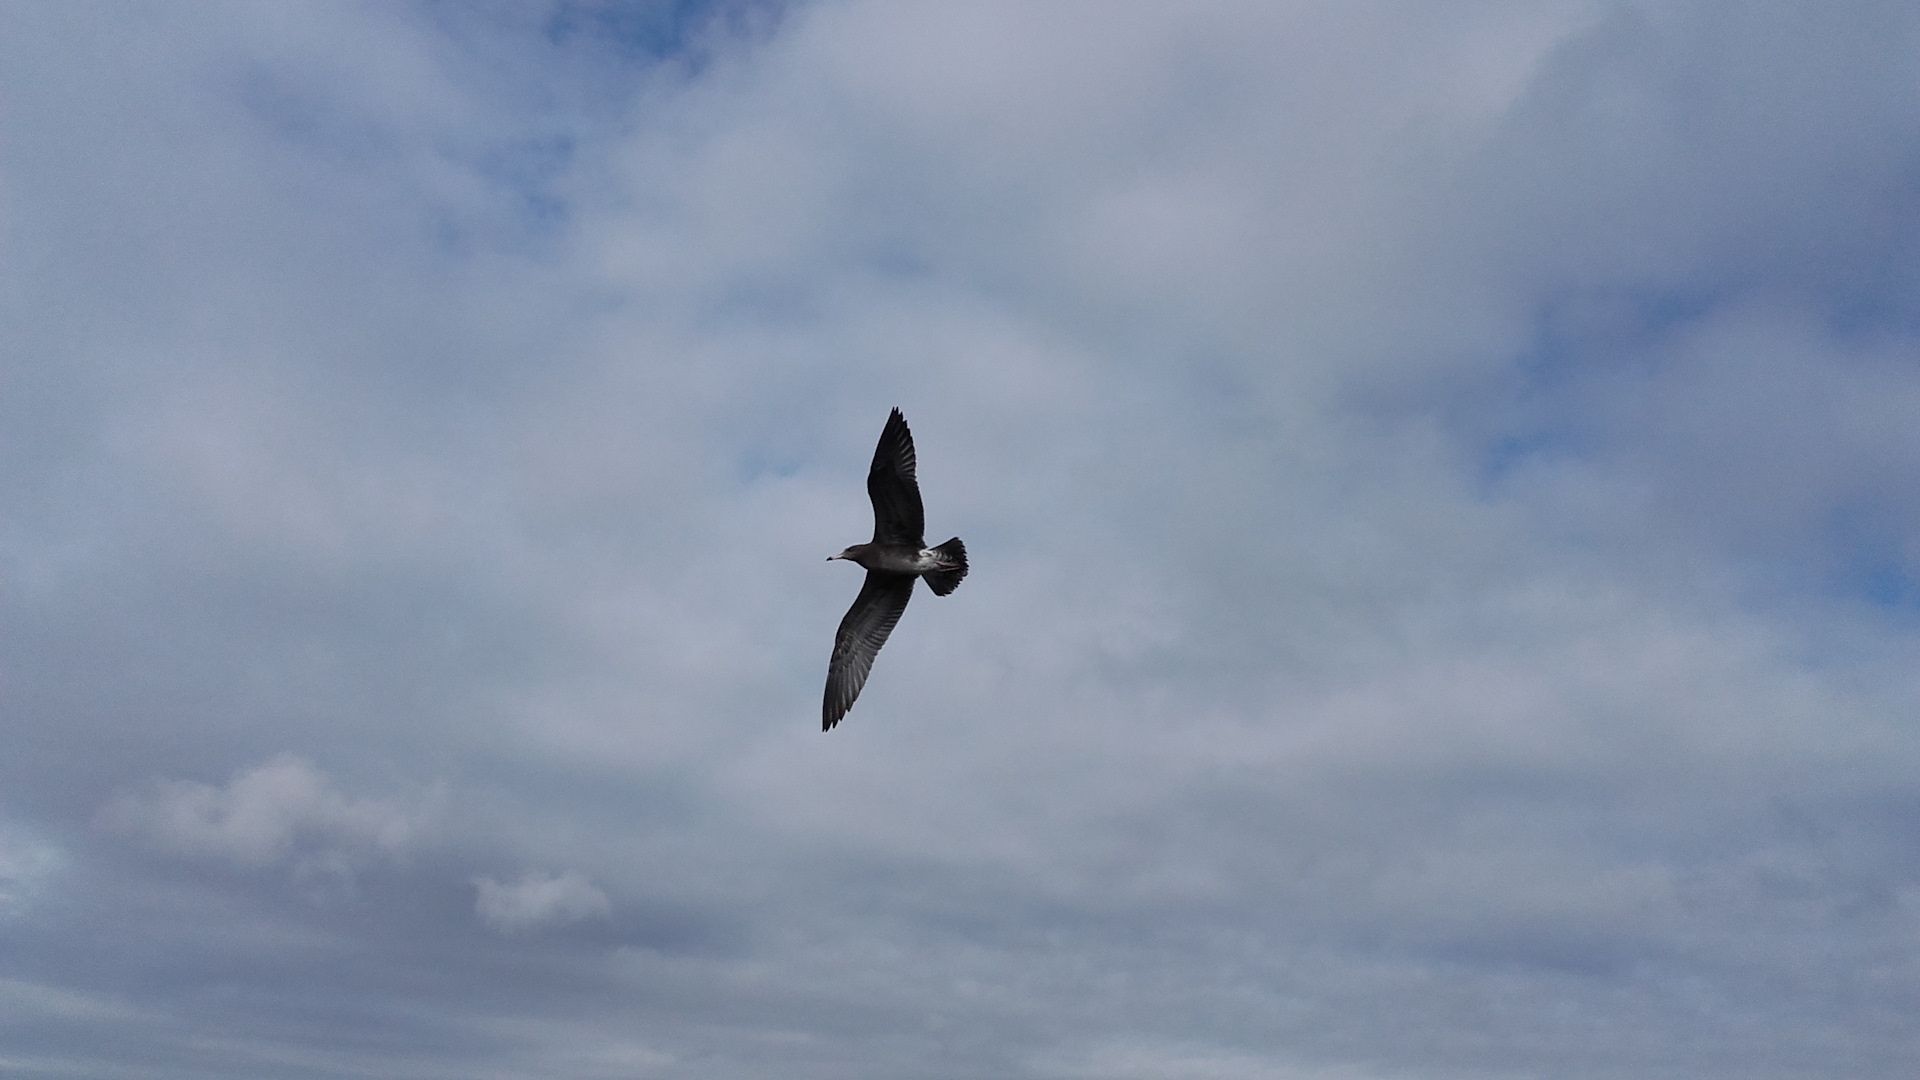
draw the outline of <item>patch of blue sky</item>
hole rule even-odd
[[[1920,619],[1920,580],[1901,566],[1884,563],[1867,568],[1861,578],[1862,593],[1874,605],[1881,608],[1904,611]]]
[[[1533,465],[1573,453],[1574,443],[1563,432],[1539,430],[1499,436],[1483,446],[1477,460],[1476,477],[1477,488],[1483,498],[1497,495],[1516,472]]]
[[[567,133],[548,133],[486,147],[473,162],[475,171],[505,197],[514,209],[514,218],[530,228],[548,233],[562,227],[569,221],[569,203],[558,191],[558,184],[576,161],[577,140]]]
[[[1862,277],[1847,287],[1828,290],[1823,305],[1826,327],[1835,336],[1848,341],[1875,338],[1888,333],[1920,338],[1920,274],[1915,268],[1920,262],[1912,248],[1904,248],[1898,252],[1875,256],[1868,260],[1880,265],[1858,269]],[[1910,235],[1917,231],[1912,224],[1902,230]]]
[[[1568,289],[1538,301],[1532,347],[1511,361],[1511,380],[1498,392],[1475,386],[1475,401],[1462,408],[1462,425],[1480,430],[1476,480],[1484,497],[1495,493],[1507,480],[1531,464],[1580,456],[1600,448],[1605,440],[1592,430],[1583,404],[1594,380],[1624,372],[1654,374],[1662,361],[1661,343],[1710,315],[1728,296],[1723,291],[1622,286]]]
[[[546,37],[555,44],[565,46],[584,38],[610,43],[630,58],[647,61],[683,60],[697,67],[703,62],[705,37],[717,24],[733,34],[750,34],[755,27],[777,21],[788,5],[782,0],[569,0],[557,6],[545,24]]]
[[[1832,587],[1888,613],[1900,613],[1920,621],[1920,559],[1909,553],[1920,547],[1920,539],[1907,534],[1908,530],[1872,500],[1843,506],[1830,517],[1827,542],[1832,563]]]
[[[1631,283],[1567,289],[1541,299],[1537,308],[1534,349],[1519,360],[1518,368],[1531,386],[1554,386],[1573,376],[1589,373],[1597,366],[1632,366],[1649,362],[1659,341],[1701,320],[1740,291],[1734,283],[1703,284],[1691,287],[1665,287]]]

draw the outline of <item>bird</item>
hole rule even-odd
[[[851,546],[827,559],[852,561],[868,570],[863,587],[838,626],[824,693],[822,732],[832,730],[846,714],[865,685],[874,659],[910,600],[916,578],[923,579],[936,596],[952,594],[968,572],[967,551],[958,536],[930,549],[924,541],[924,511],[916,476],[916,457],[912,436],[901,410],[893,408],[879,439],[866,482],[875,517],[873,540]]]

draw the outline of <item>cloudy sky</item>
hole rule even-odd
[[[33,1077],[1306,1080],[1886,1078],[1920,1067],[1920,11],[1910,2],[1536,0],[1142,3],[687,2],[60,3],[0,9],[0,1073]],[[823,736],[817,712],[833,631],[861,576],[824,556],[868,536],[865,469],[890,406],[913,422],[931,539],[965,538],[974,571],[952,597],[918,593],[848,720]]]

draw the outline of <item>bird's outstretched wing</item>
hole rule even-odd
[[[861,591],[840,624],[830,662],[823,703],[823,731],[832,729],[844,716],[859,694],[868,676],[875,657],[899,619],[911,596],[915,580],[913,576],[892,574],[870,570]]]
[[[916,458],[911,434],[902,413],[896,407],[891,413],[880,437],[870,469],[867,485],[875,516],[874,543],[924,544],[924,510],[916,478]]]

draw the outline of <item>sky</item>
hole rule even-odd
[[[1842,1080],[1912,1075],[1920,1045],[1920,7],[1872,0],[1378,0],[1043,3],[799,2],[8,3],[0,11],[0,1070],[10,1077],[799,1080]],[[827,654],[860,573],[824,557],[869,536],[863,473],[892,406],[914,425],[930,540],[965,539],[973,571],[951,597],[919,590],[845,722],[818,729]]]

